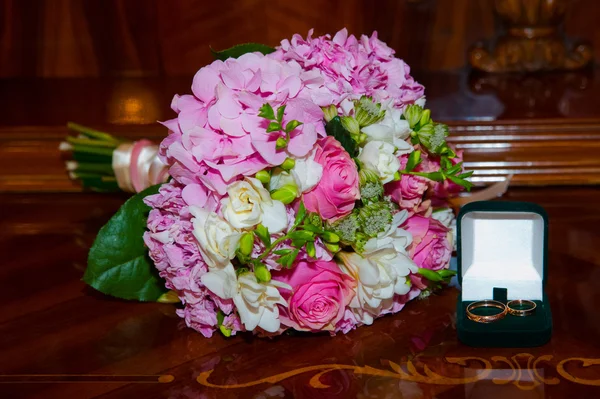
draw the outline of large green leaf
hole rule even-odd
[[[334,116],[326,125],[326,131],[329,136],[333,136],[336,140],[340,142],[343,148],[349,153],[351,157],[356,157],[358,150],[357,152],[358,147],[356,142],[352,138],[349,132],[342,126],[341,120],[339,116]]]
[[[254,52],[259,52],[263,54],[268,54],[274,52],[275,48],[263,44],[255,43],[246,43],[244,44],[240,44],[224,50],[216,51],[211,48],[211,52],[216,59],[224,61],[230,58],[237,58],[244,54]]]
[[[157,193],[160,185],[156,185],[136,194],[127,201],[100,231],[89,253],[88,264],[83,280],[97,290],[108,295],[124,299],[146,301],[155,301],[164,293],[168,291],[148,255],[148,251],[143,242],[143,235],[146,230],[147,219],[150,208],[142,202],[146,196]]]

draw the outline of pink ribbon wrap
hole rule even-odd
[[[163,163],[158,156],[158,146],[149,141],[144,139],[131,143],[123,143],[113,152],[112,165],[117,181],[119,188],[124,191],[134,193],[142,191],[150,186],[166,182],[168,178],[168,166]]]

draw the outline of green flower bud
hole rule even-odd
[[[276,149],[281,150],[279,149],[283,149],[287,147],[287,140],[281,137],[276,140]]]
[[[291,203],[297,198],[298,194],[298,190],[296,186],[290,185],[284,185],[284,186],[276,190],[271,193],[271,198],[275,200],[279,200],[286,205]]]
[[[249,256],[252,252],[254,244],[254,233],[252,232],[247,232],[243,234],[242,235],[239,242],[239,249],[240,253],[246,256]]]
[[[340,237],[335,233],[330,231],[325,231],[320,235],[323,240],[330,243],[337,243],[340,241]]]
[[[291,170],[295,165],[295,160],[289,157],[285,159],[285,161],[279,166],[283,169],[287,171]]]
[[[419,122],[420,126],[424,126],[430,123],[431,121],[431,112],[429,109],[425,109],[422,113]]]
[[[393,177],[394,181],[400,181],[401,179],[401,175],[399,171],[395,172],[395,173]]]
[[[308,256],[312,258],[316,258],[316,249],[314,244],[315,243],[310,241],[306,243],[306,249]]]
[[[339,252],[340,248],[339,244],[327,243],[326,241],[325,246],[331,253],[335,254],[335,253]]]
[[[230,337],[232,333],[232,330],[222,325],[218,327],[220,331],[225,337]]]
[[[336,106],[332,104],[327,107],[323,107],[321,108],[324,114],[324,117],[326,122],[330,122],[334,117],[338,116],[338,112]]]
[[[161,295],[157,300],[157,302],[162,303],[179,303],[180,301],[179,297],[175,291],[171,290]]]
[[[265,170],[260,170],[262,171],[257,172],[255,176],[255,178],[259,180],[260,182],[264,184],[268,184],[270,182],[271,178],[271,176],[269,172]]]
[[[445,148],[446,141],[445,141],[448,134],[448,129],[446,125],[442,124],[429,124],[422,127],[417,133],[420,142],[428,149],[430,153],[435,154],[439,154],[441,150]]]
[[[270,272],[264,264],[260,263],[256,265],[255,264],[254,273],[258,281],[259,282],[263,282],[268,283],[271,279],[271,274]]]
[[[381,104],[374,103],[371,97],[363,96],[358,100],[354,100],[355,110],[355,118],[361,128],[367,126],[374,124],[380,121],[384,118],[385,114],[385,110],[381,111]]]
[[[415,127],[420,120],[423,112],[423,108],[421,106],[417,105],[409,105],[405,110],[403,116],[404,114],[404,117],[408,122],[411,129]]]
[[[351,134],[352,138],[356,141],[358,141],[361,133],[359,124],[356,119],[350,116],[343,116],[339,119],[341,119],[342,126]]]
[[[306,224],[309,224],[318,228],[318,229],[322,229],[323,225],[323,222],[320,216],[316,213],[309,213],[306,218],[305,221]]]

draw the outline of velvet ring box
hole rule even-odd
[[[457,268],[461,291],[457,305],[457,330],[459,340],[466,345],[480,347],[524,347],[539,346],[549,341],[552,329],[552,317],[545,289],[547,274],[548,221],[546,213],[542,207],[533,203],[481,201],[467,204],[460,211],[457,220]],[[493,299],[506,304],[509,300],[522,299],[534,301],[537,306],[533,315],[517,316],[508,314],[502,319],[489,323],[481,323],[470,320],[466,313],[466,307],[474,301]]]

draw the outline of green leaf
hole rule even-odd
[[[297,214],[296,215],[294,225],[296,227],[302,223],[307,213],[306,209],[302,201],[300,201],[300,202]]]
[[[437,282],[442,281],[443,279],[439,274],[434,271],[429,269],[419,268],[418,272],[416,272],[430,281]]]
[[[447,168],[446,173],[446,175],[457,175],[455,174],[462,170],[462,162],[459,163],[455,165],[450,168]]]
[[[301,227],[305,230],[315,233],[321,233],[323,232],[322,228],[309,224],[305,224]]]
[[[442,156],[440,160],[441,165],[443,169],[449,169],[452,167],[452,163],[451,162],[447,157],[443,156]]]
[[[275,119],[275,116],[274,111],[272,107],[269,103],[265,103],[259,110],[259,112],[258,116],[266,119],[271,120]]]
[[[279,107],[277,113],[277,120],[280,124],[281,123],[283,118],[286,107],[284,104],[283,106]]]
[[[276,260],[276,262],[287,268],[290,268],[294,262],[299,253],[299,249],[296,249],[290,253],[286,255],[282,256]]]
[[[282,249],[280,250],[276,250],[272,252],[275,254],[281,256],[286,255],[292,252],[292,250],[290,249]]]
[[[447,269],[442,269],[437,272],[441,277],[445,279],[448,278],[455,276],[457,273],[456,271]]]
[[[269,248],[271,245],[271,238],[268,230],[264,225],[260,224],[256,226],[255,232],[256,236],[258,236],[261,241],[262,241],[266,248]]]
[[[217,320],[218,326],[221,326],[223,322],[225,317],[224,313],[220,310],[217,313]]]
[[[270,122],[267,128],[266,132],[268,133],[281,130],[281,124],[278,122]]]
[[[469,192],[472,187],[473,185],[474,184],[469,181],[458,177],[456,176],[447,176],[447,178],[456,184],[461,186],[465,188]]]
[[[88,260],[88,265],[83,278],[85,282],[100,292],[120,298],[133,300],[148,301],[155,301],[163,294],[168,291],[148,255],[148,251],[144,244],[143,235],[146,230],[147,217],[150,208],[142,202],[146,196],[157,193],[160,185],[155,185],[135,195],[128,200],[100,231],[89,253]]]
[[[237,58],[244,54],[254,52],[259,52],[263,54],[268,54],[274,52],[275,50],[274,48],[263,44],[255,43],[247,43],[243,44],[240,44],[224,50],[216,51],[211,48],[211,52],[215,59],[224,61],[230,58]]]
[[[342,126],[341,120],[339,116],[336,116],[332,119],[326,125],[326,131],[329,136],[333,136],[342,146],[348,153],[352,157],[356,157],[358,147],[356,142],[352,138],[349,132]]]
[[[431,172],[427,173],[419,172],[410,172],[410,174],[424,177],[434,181],[441,182],[444,180],[444,176],[442,172],[438,171],[439,172]]]
[[[306,230],[301,230],[299,231],[295,231],[288,234],[288,237],[293,240],[297,240],[314,241],[314,233]]]
[[[302,123],[296,120],[292,120],[286,124],[285,131],[286,133],[290,133],[291,132],[299,126],[303,124]]]
[[[463,173],[457,176],[458,178],[465,179],[471,177],[473,175],[474,171],[468,171],[470,172]]]
[[[405,170],[408,172],[412,171],[421,161],[421,152],[419,151],[413,151],[409,156],[407,162]]]

